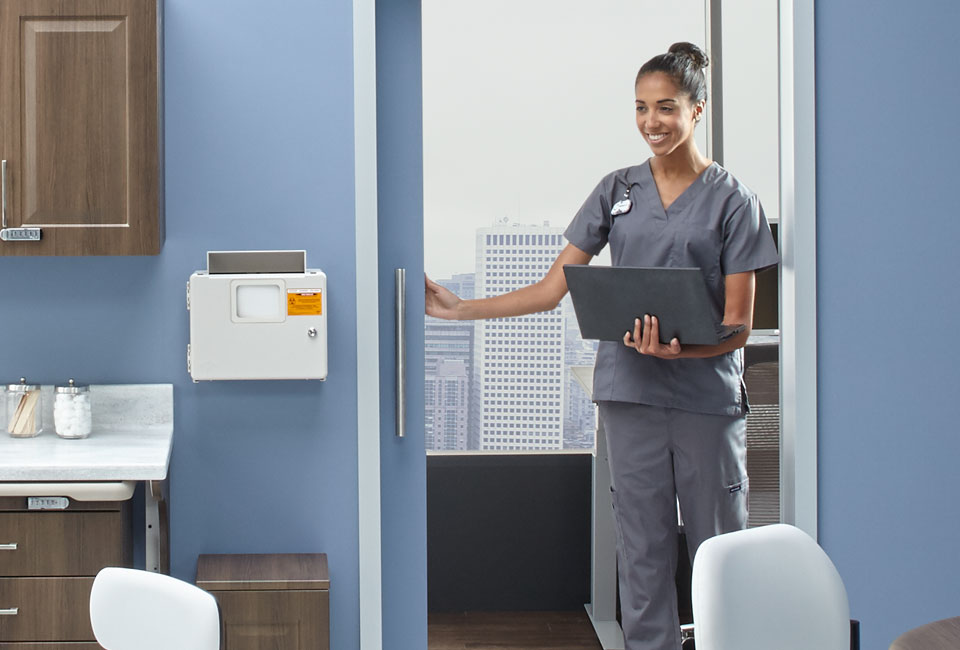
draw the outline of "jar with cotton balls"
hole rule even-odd
[[[85,438],[90,434],[92,427],[92,415],[89,386],[76,384],[71,378],[66,385],[55,386],[54,413],[54,424],[57,435],[66,439],[80,439]]]

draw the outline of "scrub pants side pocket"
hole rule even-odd
[[[616,545],[618,549],[623,549],[622,528],[622,524],[620,516],[620,512],[619,495],[615,488],[611,485],[610,489],[611,503],[611,512],[613,517],[616,540]]]
[[[741,479],[725,486],[728,502],[726,508],[722,508],[718,516],[722,519],[718,523],[718,528],[725,532],[730,532],[743,529],[747,523],[749,508],[749,478],[745,476]]]
[[[675,432],[674,463],[677,489],[691,560],[700,544],[712,536],[746,528],[747,522],[749,483],[746,468],[746,429],[744,416],[734,417],[676,412],[677,428]]]

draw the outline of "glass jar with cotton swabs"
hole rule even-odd
[[[42,421],[41,410],[42,406],[41,389],[40,385],[27,384],[26,379],[21,377],[20,383],[7,385],[5,396],[7,431],[10,436],[17,438],[27,438],[34,437],[42,431]]]
[[[53,411],[55,428],[58,437],[69,439],[78,439],[85,438],[90,434],[92,426],[92,416],[89,386],[75,384],[74,380],[70,379],[67,385],[56,386]]]

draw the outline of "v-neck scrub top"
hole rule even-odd
[[[717,324],[723,320],[726,275],[762,269],[778,263],[778,252],[757,196],[722,167],[713,162],[665,211],[648,162],[619,170],[605,176],[580,209],[563,235],[572,245],[594,256],[609,243],[613,266],[652,267],[700,267],[705,279]],[[593,387],[593,400],[637,403],[711,414],[739,416],[748,409],[743,381],[743,349],[708,358],[667,360],[641,354],[621,343],[601,341],[598,348]],[[631,210],[613,217],[610,209],[630,190]]]

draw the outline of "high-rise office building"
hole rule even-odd
[[[565,330],[562,311],[559,307],[550,311],[518,317],[482,320],[475,323],[474,368],[479,396],[480,450],[563,449]],[[476,294],[478,298],[497,295],[531,284],[544,276],[565,244],[561,228],[503,223],[477,231]]]
[[[441,360],[436,367],[434,375],[427,381],[425,391],[426,448],[436,450],[466,450],[467,444],[469,377],[463,360]]]
[[[425,321],[425,428],[426,449],[434,450],[463,450],[477,448],[478,429],[473,382],[473,351],[474,323],[459,321],[450,321],[426,316]],[[456,274],[450,279],[438,279],[437,283],[449,289],[464,299],[472,299],[474,295],[474,274]]]
[[[565,358],[565,384],[564,449],[588,449],[594,447],[596,427],[596,408],[588,393],[574,375],[571,369],[576,366],[594,366],[598,342],[592,340],[586,341],[579,337],[579,327],[569,295],[563,301],[561,307],[563,312],[566,331]]]

